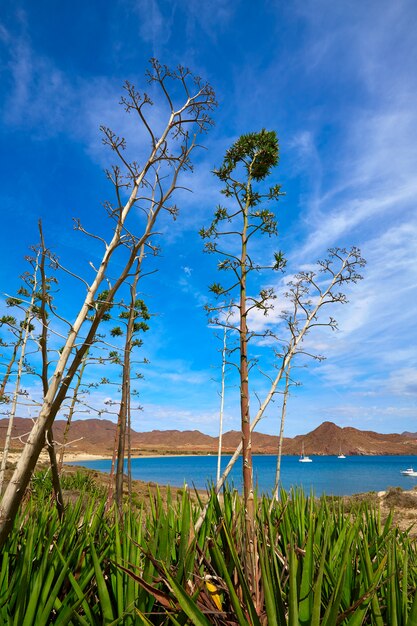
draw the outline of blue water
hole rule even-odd
[[[385,490],[389,487],[399,486],[405,489],[410,489],[417,484],[417,478],[405,477],[400,474],[400,470],[413,466],[417,471],[417,456],[355,456],[339,459],[334,456],[312,456],[313,463],[299,463],[297,456],[283,456],[281,468],[282,486],[287,490],[294,486],[301,486],[307,493],[312,489],[317,496],[322,494],[333,495],[350,495],[356,493]],[[186,456],[151,458],[145,457],[132,459],[132,477],[139,480],[180,487],[186,483],[199,489],[204,489],[216,477],[217,457],[213,456]],[[270,493],[273,487],[276,468],[276,457],[272,455],[255,455],[254,460],[254,477],[260,492]],[[104,472],[110,472],[111,460],[80,461],[76,464]],[[241,461],[238,460],[229,477],[229,484],[241,490]],[[225,467],[230,457],[224,456],[221,465]]]

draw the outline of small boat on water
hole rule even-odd
[[[417,477],[417,471],[413,471],[415,470],[411,467],[404,470],[401,470],[400,473],[405,476]]]
[[[347,457],[343,454],[342,449],[342,448],[340,445],[339,455],[336,457],[339,459],[344,459]]]
[[[303,462],[304,463],[308,462],[312,462],[312,459],[308,456],[304,454],[304,445],[302,445],[302,449],[300,459],[299,457],[299,462]]]

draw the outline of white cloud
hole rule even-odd
[[[403,367],[404,368],[395,369],[390,374],[386,383],[386,387],[388,391],[397,396],[411,396],[417,399],[417,368]]]
[[[38,57],[33,51],[27,38],[25,36],[13,38],[13,43],[9,42],[8,46],[10,54],[7,66],[12,78],[13,86],[3,104],[3,116],[6,123],[13,125],[20,125],[26,128],[35,129],[36,136],[49,136],[65,130],[67,119],[78,103],[75,94],[62,71],[57,68],[50,60],[44,57]]]
[[[171,35],[172,23],[172,16],[166,14],[161,11],[158,0],[139,0],[133,4],[138,16],[139,32],[141,37],[144,41],[152,43],[154,56],[158,57],[158,50],[169,41]]]
[[[148,404],[143,413],[133,420],[133,428],[138,431],[147,431],[155,429],[165,430],[168,429],[191,430],[197,429],[216,437],[218,433],[219,414],[217,410],[209,411],[198,408],[194,409],[186,409],[179,407],[172,407],[156,404]],[[227,429],[230,421],[226,414],[224,422]]]

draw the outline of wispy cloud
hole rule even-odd
[[[153,363],[143,382],[144,421],[153,428],[155,416],[165,426],[199,424],[210,427],[216,413],[217,387],[209,364],[217,362],[216,346],[209,351],[207,321],[203,311],[187,337],[186,356],[178,358],[184,347],[175,339],[183,326],[190,326],[188,316],[207,301],[207,285],[217,280],[214,257],[201,256],[202,244],[196,232],[210,223],[215,206],[226,199],[219,194],[220,185],[211,172],[239,134],[264,127],[277,129],[281,145],[281,165],[273,176],[288,193],[279,206],[280,242],[262,240],[251,253],[267,264],[275,248],[283,247],[288,259],[288,277],[259,275],[248,290],[254,294],[259,287],[275,286],[278,298],[268,318],[255,310],[249,318],[252,330],[280,329],[286,280],[300,269],[312,268],[316,259],[325,256],[327,247],[359,245],[368,262],[363,281],[348,291],[349,304],[327,311],[339,320],[339,332],[317,329],[306,338],[306,348],[327,357],[324,363],[294,370],[304,386],[293,390],[289,409],[295,424],[327,418],[354,424],[382,425],[396,415],[410,421],[415,413],[417,355],[416,299],[417,183],[416,107],[417,12],[413,1],[370,0],[361,4],[328,0],[296,0],[292,3],[262,3],[251,14],[248,3],[219,0],[210,3],[151,0],[121,0],[114,4],[115,14],[130,26],[116,44],[130,50],[109,78],[108,65],[97,60],[94,71],[83,71],[82,64],[65,65],[51,50],[67,53],[55,40],[43,47],[33,34],[38,17],[32,13],[33,25],[21,11],[16,19],[0,25],[0,43],[3,47],[4,98],[0,108],[2,131],[36,144],[60,137],[82,149],[92,163],[104,168],[113,160],[101,143],[98,127],[102,123],[128,138],[128,155],[139,160],[145,158],[146,136],[118,104],[122,80],[127,77],[142,84],[144,61],[151,53],[172,64],[183,62],[220,85],[221,108],[217,114],[218,125],[202,141],[209,150],[195,153],[196,170],[183,176],[180,184],[194,191],[179,190],[177,201],[181,211],[175,225],[168,216],[159,225],[165,258],[157,259],[161,272],[146,283],[152,308],[163,315],[155,319],[144,349]],[[30,211],[38,181],[25,172],[26,195],[23,200],[10,189],[1,196],[11,218],[15,204],[22,204],[21,216]],[[88,243],[74,245],[68,233],[59,232],[56,240],[74,255],[75,245],[90,259],[93,252]],[[256,341],[252,352],[266,359],[266,371],[275,365],[268,341]],[[231,424],[236,418],[238,401],[231,392],[227,407]],[[253,369],[253,391],[267,386]],[[162,121],[155,108],[149,110],[151,122],[159,128]],[[112,55],[116,42],[110,36],[106,50]],[[68,202],[84,191],[78,188]],[[59,194],[51,182],[51,193]]]
[[[58,68],[47,58],[37,56],[32,49],[27,36],[13,37],[3,28],[3,40],[9,52],[7,66],[12,78],[12,88],[3,103],[3,117],[5,122],[11,125],[34,129],[37,136],[47,136],[64,131],[71,110],[76,104],[75,94],[62,71]]]

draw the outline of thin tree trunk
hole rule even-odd
[[[58,469],[59,473],[61,473],[63,465],[66,448],[69,436],[69,433],[78,398],[78,394],[79,390],[87,363],[88,351],[87,351],[83,358],[80,369],[77,373],[77,381],[73,393],[69,409],[67,420],[64,431],[62,445],[60,449],[60,452],[58,464]]]
[[[264,415],[265,411],[275,394],[283,375],[288,368],[296,352],[306,333],[316,318],[319,310],[324,304],[332,289],[338,282],[349,262],[351,255],[349,253],[343,261],[339,270],[332,275],[332,280],[325,290],[321,292],[315,306],[307,316],[302,328],[297,334],[293,336],[290,342],[286,353],[283,357],[280,369],[272,383],[268,392],[255,417],[249,426],[252,433]],[[241,441],[237,447],[215,488],[215,494],[219,493],[242,451],[243,441]],[[199,531],[203,523],[209,507],[209,501],[204,506],[195,525],[195,532]]]
[[[127,377],[125,377],[125,369],[123,372],[122,395],[118,418],[118,439],[116,459],[115,484],[115,501],[120,513],[123,505],[123,489],[124,467],[125,442],[126,436],[127,408],[127,400],[128,386]],[[128,365],[129,359],[125,359],[124,368]]]
[[[18,350],[21,344],[22,338],[22,332],[20,332],[18,336],[18,340],[14,345],[12,355],[8,364],[7,369],[3,378],[0,388],[0,400],[2,400],[4,396],[6,387],[9,380],[13,365],[16,361]]]
[[[106,512],[110,509],[113,502],[114,489],[115,479],[115,471],[117,454],[118,442],[119,438],[118,433],[118,425],[117,423],[115,431],[113,448],[111,466],[109,477],[108,489],[107,493]]]
[[[225,394],[225,375],[226,359],[227,337],[227,329],[225,326],[223,340],[222,359],[221,382],[221,400],[220,405],[219,428],[218,457],[217,468],[216,482],[220,481],[221,471],[222,445],[223,429],[224,404]]]
[[[12,434],[13,426],[13,419],[10,415],[4,445],[0,470],[0,496],[1,496],[3,489],[5,471],[7,466],[8,453],[9,453]],[[21,345],[23,334],[23,329],[21,329],[18,339],[13,348],[12,356],[8,364],[7,370],[2,382],[0,392],[0,399],[3,400],[5,391],[12,369],[17,357],[18,350]]]
[[[42,294],[39,310],[39,318],[42,328],[39,343],[41,348],[42,366],[41,378],[43,387],[43,395],[46,396],[49,387],[48,376],[48,371],[49,367],[47,341],[48,343],[48,321],[46,313],[46,303],[48,296],[48,291],[46,274],[45,269],[45,261],[47,253],[45,246],[41,219],[38,223],[39,228],[41,252],[40,261],[41,290]],[[47,430],[46,442],[50,461],[52,482],[54,493],[54,497],[57,509],[60,521],[64,515],[64,510],[63,497],[59,474],[59,469],[57,461],[52,425]]]
[[[284,395],[281,413],[281,417],[278,448],[276,471],[274,488],[269,509],[271,513],[275,501],[278,501],[279,497],[279,490],[281,471],[282,450],[284,434],[284,430],[286,414],[286,410],[289,391],[290,373],[291,364],[289,363],[286,371],[285,380],[285,386]]]
[[[255,526],[255,519],[253,481],[252,439],[250,425],[249,371],[248,360],[247,294],[247,266],[248,220],[251,176],[249,176],[247,184],[247,198],[243,213],[243,225],[241,237],[240,282],[240,299],[239,310],[240,320],[239,337],[240,359],[240,396],[241,418],[242,452],[243,487],[245,514],[245,539],[247,558],[245,568],[249,583],[249,587],[255,600],[255,605],[258,606],[257,545]]]
[[[128,397],[127,416],[127,441],[128,445],[127,462],[128,489],[128,493],[129,505],[132,501],[132,459],[131,436],[131,393]]]
[[[20,386],[23,370],[27,344],[29,337],[31,326],[31,321],[34,317],[33,310],[36,298],[37,284],[37,274],[39,267],[39,253],[38,253],[35,264],[32,287],[32,293],[30,302],[24,318],[22,329],[23,333],[18,343],[20,346],[20,354],[17,369],[17,374],[10,413],[8,425],[3,452],[2,461],[0,469],[0,496],[3,491],[5,473],[13,428],[14,420],[16,413]],[[3,381],[5,387],[7,383],[6,378]]]
[[[65,512],[61,485],[59,471],[56,454],[55,444],[53,436],[53,430],[52,427],[48,429],[46,440],[51,469],[51,475],[54,493],[54,498],[58,513],[59,519],[62,520]]]
[[[17,369],[17,376],[12,401],[5,441],[0,472],[0,496],[3,491],[4,480],[11,440],[13,430],[14,420],[16,413],[20,384],[22,376],[25,353],[29,332],[29,319],[27,316],[26,321],[26,327],[21,347],[21,351]]]
[[[3,497],[0,507],[0,547],[3,545],[9,533],[20,503],[29,481],[45,441],[46,433],[52,425],[57,413],[61,407],[74,376],[79,367],[83,357],[91,345],[105,309],[98,313],[91,325],[90,330],[84,342],[76,352],[69,368],[64,377],[64,371],[74,348],[76,340],[83,324],[90,313],[96,293],[104,278],[111,256],[118,246],[120,235],[118,228],[112,241],[107,248],[96,277],[88,291],[85,301],[70,331],[65,345],[61,353],[47,393],[44,399],[43,405],[18,462],[16,469]],[[124,279],[123,275],[110,292],[110,300]],[[129,263],[122,274],[127,274],[131,266]],[[135,185],[135,195],[138,190]],[[131,198],[131,206],[134,198]]]
[[[134,279],[131,286],[130,293],[130,298],[129,315],[126,332],[126,337],[124,349],[123,369],[122,390],[122,394],[118,419],[118,436],[119,438],[118,445],[116,471],[116,483],[115,498],[118,509],[121,510],[123,502],[123,493],[124,463],[126,443],[127,418],[129,411],[131,366],[131,354],[136,315],[136,310],[135,306],[137,293],[137,285],[139,280],[141,265],[144,254],[144,248],[142,247],[140,255],[138,259]]]

